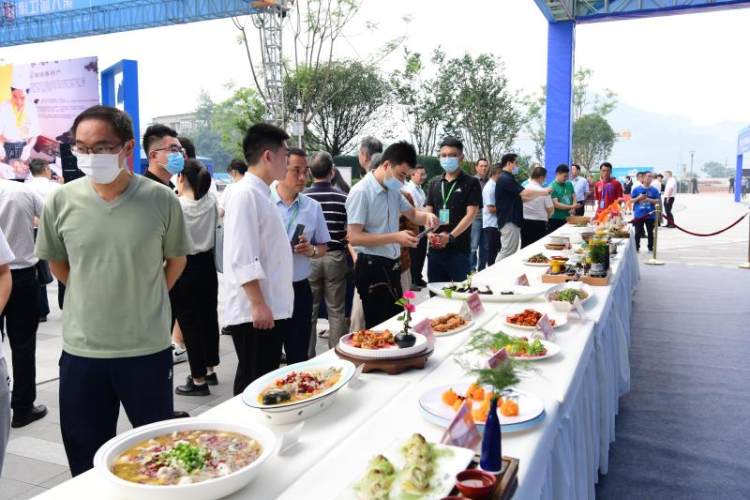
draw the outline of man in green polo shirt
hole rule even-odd
[[[573,215],[575,211],[579,206],[576,199],[574,187],[572,183],[568,180],[569,174],[569,167],[565,164],[560,164],[556,170],[556,177],[550,186],[552,189],[551,196],[555,210],[549,222],[550,226],[550,232],[555,230],[564,225],[568,216]]]
[[[77,475],[91,468],[94,454],[101,445],[115,435],[119,408],[121,402],[132,425],[139,426],[172,417],[173,410],[169,291],[182,272],[189,247],[181,208],[177,199],[167,187],[130,173],[126,163],[134,148],[131,118],[118,109],[94,105],[75,119],[71,130],[78,167],[87,175],[65,185],[48,198],[40,224],[36,247],[37,256],[48,261],[52,272],[67,287],[66,294],[73,298],[63,310],[63,351],[60,361],[60,420],[63,440],[72,475]]]

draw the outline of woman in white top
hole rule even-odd
[[[538,197],[523,203],[523,224],[521,230],[521,248],[525,247],[546,235],[548,230],[548,220],[554,211],[554,207],[550,195]],[[527,186],[528,189],[542,191],[546,189],[542,185],[546,177],[547,172],[544,167],[538,166],[531,171],[531,177]]]
[[[208,386],[219,384],[214,369],[219,363],[219,331],[217,307],[218,281],[214,255],[215,235],[219,212],[216,196],[210,190],[211,175],[198,160],[188,159],[177,179],[177,190],[191,247],[184,272],[174,286],[171,292],[175,316],[182,329],[191,373],[185,384],[176,388],[176,394],[202,396],[210,394]]]

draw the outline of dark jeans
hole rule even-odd
[[[3,312],[3,317],[11,351],[13,370],[13,384],[11,406],[14,412],[23,413],[31,410],[36,397],[35,364],[35,355],[37,331],[39,322],[39,315],[38,311],[40,287],[35,267],[30,267],[11,271],[13,283],[9,300]]]
[[[652,219],[650,220],[642,220],[635,222],[635,237],[636,249],[639,250],[640,248],[640,241],[644,234],[644,224],[646,230],[648,245],[648,250],[651,251],[653,250],[653,230],[655,221]]]
[[[484,269],[488,264],[486,243],[482,226],[482,220],[481,207],[479,213],[472,223],[471,230],[471,238],[470,269],[471,271]]]
[[[523,248],[539,240],[547,234],[547,221],[537,220],[523,219],[521,230],[521,247]]]
[[[674,218],[672,213],[672,209],[675,201],[675,197],[664,198],[664,204],[665,214],[667,221],[667,225],[671,226],[674,225]]]
[[[501,241],[499,229],[496,227],[487,227],[483,228],[484,238],[487,248],[487,265],[493,265],[501,247]]]
[[[100,446],[116,435],[117,422],[121,402],[131,424],[135,427],[171,418],[173,414],[172,352],[169,348],[154,354],[125,358],[103,359],[76,356],[63,351],[60,361],[60,376],[59,399],[62,437],[72,476],[76,476],[92,468],[94,455]]]
[[[550,218],[548,224],[550,233],[558,229],[564,225],[566,224],[566,219],[558,219]]]
[[[312,320],[312,310],[313,300],[312,291],[308,280],[304,279],[293,283],[294,293],[294,308],[288,331],[284,341],[284,350],[286,354],[287,364],[291,364],[309,360],[309,347],[311,334]]]
[[[416,248],[411,248],[410,251],[411,266],[410,270],[413,284],[417,285],[423,281],[422,275],[427,249],[428,238],[426,237],[421,238]],[[420,232],[425,229],[420,227]]]
[[[274,328],[266,330],[257,330],[249,323],[227,326],[225,329],[232,337],[238,359],[238,364],[235,377],[233,390],[235,395],[241,394],[249,384],[258,378],[278,368],[280,364],[282,343],[287,334],[290,319],[274,320]]]
[[[581,206],[575,209],[575,210],[574,214],[577,216],[583,216],[585,212],[585,205],[584,205],[582,200],[578,200],[579,203],[581,203]]]
[[[403,293],[400,281],[400,263],[398,259],[391,259],[365,254],[360,254],[355,265],[354,276],[354,282],[362,302],[366,328],[371,328],[387,320],[401,311],[401,307],[394,303],[401,298]]]
[[[429,282],[447,282],[451,281],[458,282],[464,281],[467,277],[470,271],[470,263],[469,256],[464,252],[451,249],[438,250],[430,248],[428,263],[428,274]]]
[[[213,252],[209,251],[193,255],[188,255],[185,269],[170,293],[174,309],[173,313],[180,325],[188,355],[188,360],[192,377],[201,378],[206,376],[208,367],[216,367],[219,363],[219,329],[217,308],[218,294],[218,281]]]

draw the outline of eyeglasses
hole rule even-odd
[[[172,146],[161,148],[154,149],[151,151],[162,151],[167,150],[171,153],[184,153],[184,148],[174,145],[170,145]]]
[[[99,144],[92,147],[81,146],[79,145],[74,145],[71,149],[72,152],[76,154],[113,154],[118,152],[125,145],[122,143],[116,145]]]

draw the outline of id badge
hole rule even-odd
[[[441,225],[449,224],[450,214],[450,210],[448,209],[440,209],[439,212],[439,221]]]

